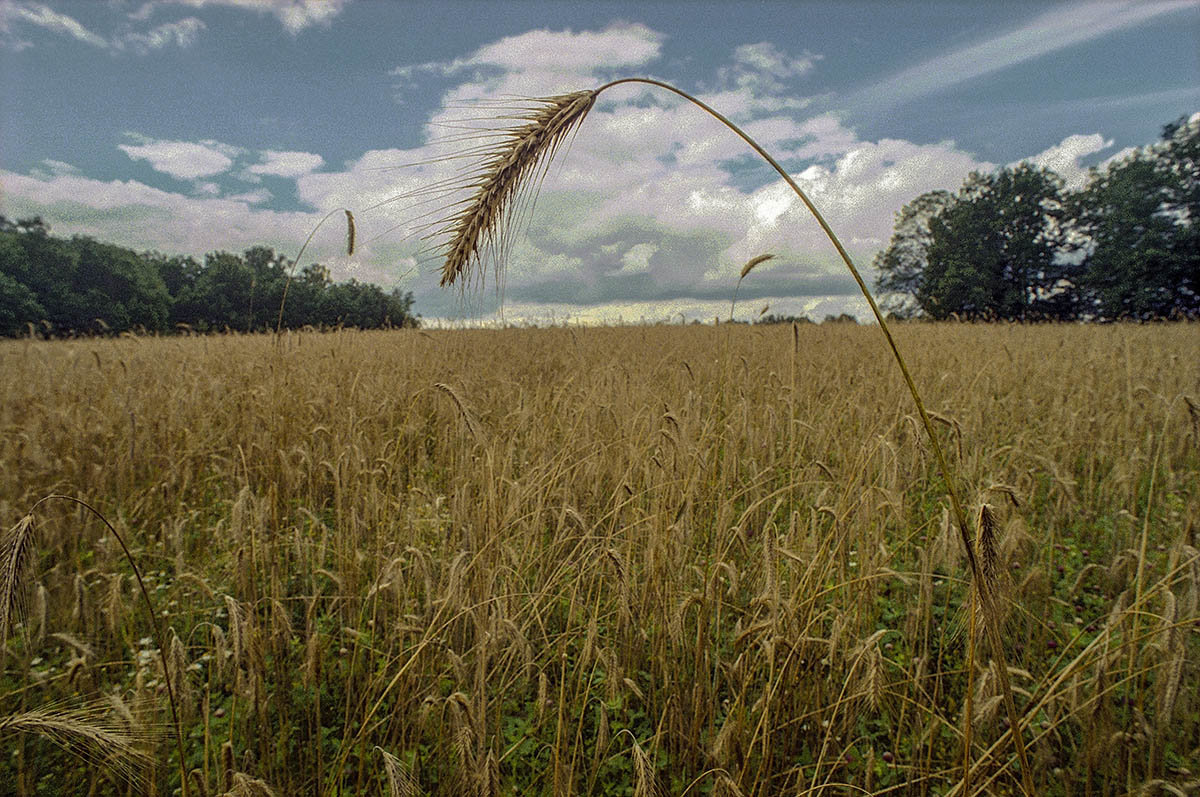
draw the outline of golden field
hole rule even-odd
[[[353,332],[0,343],[0,522],[33,542],[14,589],[26,602],[9,634],[0,683],[0,791],[22,795],[180,793],[180,741],[190,794],[962,795],[967,723],[972,794],[1019,794],[1021,781],[988,647],[980,640],[971,668],[967,573],[941,479],[906,388],[877,328],[832,324]],[[895,330],[968,504],[992,512],[999,532],[990,558],[1005,600],[1005,653],[1037,790],[1048,795],[1197,794],[1200,775],[1200,327],[1194,324],[1075,326],[902,324]],[[113,533],[87,508],[52,493],[87,501],[128,541],[166,638],[158,640],[133,571]],[[175,739],[164,676],[173,682],[182,739]],[[66,716],[55,734],[27,718]]]

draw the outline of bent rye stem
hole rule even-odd
[[[473,192],[460,209],[441,222],[448,241],[441,247],[445,256],[440,283],[445,287],[470,277],[481,269],[484,253],[490,249],[503,251],[509,212],[541,164],[548,163],[566,137],[580,126],[602,92],[626,84],[643,84],[669,91],[698,107],[730,129],[775,170],[807,208],[835,248],[868,303],[908,387],[943,478],[979,602],[1000,685],[1019,762],[1023,789],[1030,797],[1034,792],[1018,714],[1012,696],[995,598],[979,562],[965,512],[947,461],[919,392],[882,312],[844,246],[815,205],[787,171],[759,144],[731,120],[695,96],[664,82],[650,78],[634,77],[615,80],[592,89],[534,100],[535,106],[519,118],[520,124],[503,130],[499,143],[485,150],[466,187]],[[970,734],[967,730],[964,746],[963,794],[971,794]],[[972,653],[967,666],[970,671],[974,666]]]

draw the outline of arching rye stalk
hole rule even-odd
[[[731,303],[730,321],[732,324],[736,303],[737,293],[741,283],[748,274],[755,268],[762,263],[774,258],[775,254],[767,253],[752,257],[741,269],[738,281],[736,285]]]
[[[442,230],[446,237],[442,250],[445,257],[440,285],[447,286],[480,274],[486,252],[502,251],[509,215],[533,176],[548,163],[566,136],[580,126],[601,92],[626,83],[648,84],[673,93],[707,112],[737,135],[773,168],[800,199],[828,237],[863,294],[898,365],[915,404],[944,481],[976,591],[990,648],[997,662],[1000,685],[1021,770],[1023,789],[1031,797],[1034,793],[1029,764],[1009,679],[995,596],[983,573],[958,491],[918,389],[880,309],[849,254],[817,208],[789,174],[768,152],[732,121],[696,97],[669,84],[649,78],[624,78],[587,90],[535,100],[534,108],[519,118],[521,124],[504,130],[500,141],[483,152],[479,166],[468,181],[472,193],[459,210],[443,221]],[[970,795],[970,749],[965,748],[962,794]]]

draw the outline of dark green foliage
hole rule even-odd
[[[264,331],[274,329],[292,262],[268,247],[253,247],[241,255],[224,252],[209,253],[201,264],[192,258],[134,251],[77,235],[69,240],[52,236],[40,218],[12,222],[0,216],[0,335],[20,335],[33,328],[54,334],[116,333],[137,329],[156,333],[183,327],[199,331]],[[350,326],[362,328],[416,325],[411,293],[385,293],[378,286],[356,282],[332,283],[324,266],[314,263],[301,270],[289,288],[282,321],[284,327],[321,326]]]
[[[1116,163],[1103,173],[1095,173],[1088,187],[1073,199],[1076,224],[1086,241],[1087,265],[1085,284],[1090,310],[1102,318],[1197,317],[1200,313],[1200,233],[1195,222],[1200,218],[1200,124],[1181,120],[1165,127],[1162,143],[1136,151],[1132,157]]]
[[[5,273],[0,272],[0,334],[10,336],[20,333],[26,326],[28,319],[37,319],[44,318],[46,313],[31,290]]]
[[[916,310],[913,299],[920,289],[922,277],[928,260],[928,251],[931,243],[930,222],[954,202],[954,196],[945,191],[933,191],[920,196],[905,206],[898,214],[893,237],[889,246],[876,255],[873,265],[879,274],[876,286],[887,295],[888,308],[901,316],[912,315]]]
[[[925,313],[935,318],[945,318],[953,314],[972,318],[988,316],[1023,319],[1055,316],[1047,302],[1068,274],[1056,260],[1056,230],[1061,229],[1059,194],[1061,183],[1052,173],[1023,164],[988,175],[974,174],[969,177],[954,202],[930,220],[928,263],[917,292],[917,302]]]
[[[1059,179],[1050,172],[1024,164],[989,174],[972,173],[955,197],[945,192],[933,192],[920,196],[901,211],[891,245],[876,257],[880,289],[906,298],[891,303],[899,313],[918,311],[927,317],[1018,318],[1070,317],[1069,304],[1064,307],[1060,295],[1069,287],[1070,267],[1057,258],[1062,218]]]
[[[762,325],[781,324],[789,324],[793,323],[806,324],[813,323],[811,319],[806,316],[785,315],[770,313],[759,318],[753,323]]]
[[[1195,222],[1200,216],[1200,123],[1181,119],[1165,127],[1163,141],[1140,149],[1102,171],[1094,170],[1082,191],[1067,192],[1056,174],[1024,163],[988,174],[972,174],[955,195],[940,191],[921,195],[900,210],[890,245],[876,256],[877,284],[897,316],[1038,320],[1200,317],[1200,237]]]

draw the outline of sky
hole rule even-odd
[[[528,98],[591,88],[619,77],[652,77],[694,94],[745,128],[808,193],[864,272],[890,238],[896,212],[925,191],[956,190],[970,173],[1027,161],[1056,170],[1072,187],[1082,185],[1088,171],[1158,139],[1163,125],[1200,111],[1200,2],[1185,0],[1126,2],[605,2],[390,2],[386,0],[0,0],[0,212],[12,219],[41,215],[57,235],[86,235],[137,249],[196,256],[265,244],[294,259],[312,235],[300,263],[322,262],[336,280],[352,278],[414,293],[415,311],[430,323],[660,322],[727,317],[741,266],[757,254],[773,253],[738,288],[737,316],[870,314],[831,244],[781,179],[724,126],[666,91],[630,84],[608,90],[549,168],[514,229],[501,280],[490,272],[481,289],[440,289],[437,224],[463,196],[446,187],[473,170],[472,149],[487,143]],[[357,218],[359,250],[347,257],[344,207]]]

